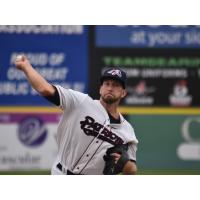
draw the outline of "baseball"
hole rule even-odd
[[[16,58],[16,61],[21,61],[23,57],[22,55],[18,55]]]

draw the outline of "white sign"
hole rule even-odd
[[[55,115],[59,114],[36,114],[32,115],[28,114],[0,114],[0,170],[34,170],[38,169],[43,170],[49,170],[53,164],[57,151],[55,136],[57,128],[57,122],[56,118],[59,119]]]

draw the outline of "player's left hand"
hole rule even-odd
[[[105,166],[104,169],[103,173],[108,175],[109,174],[118,174],[122,172],[125,165],[129,160],[129,158],[127,152],[128,147],[127,144],[123,144],[121,145],[117,145],[110,148],[106,150],[106,155],[104,155]]]

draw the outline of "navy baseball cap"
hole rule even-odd
[[[103,73],[100,78],[101,84],[102,84],[104,80],[112,79],[115,80],[119,81],[122,85],[125,90],[126,87],[127,77],[125,72],[119,68],[108,68],[110,69],[106,69]]]

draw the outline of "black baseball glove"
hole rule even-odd
[[[127,152],[128,148],[128,144],[123,144],[121,145],[117,145],[112,147],[108,149],[107,148],[106,154],[103,158],[105,162],[105,166],[103,172],[104,175],[113,175],[121,173],[125,165],[129,160],[129,158]],[[121,155],[120,159],[119,159],[116,164],[114,157],[111,154],[113,153],[117,153]]]

